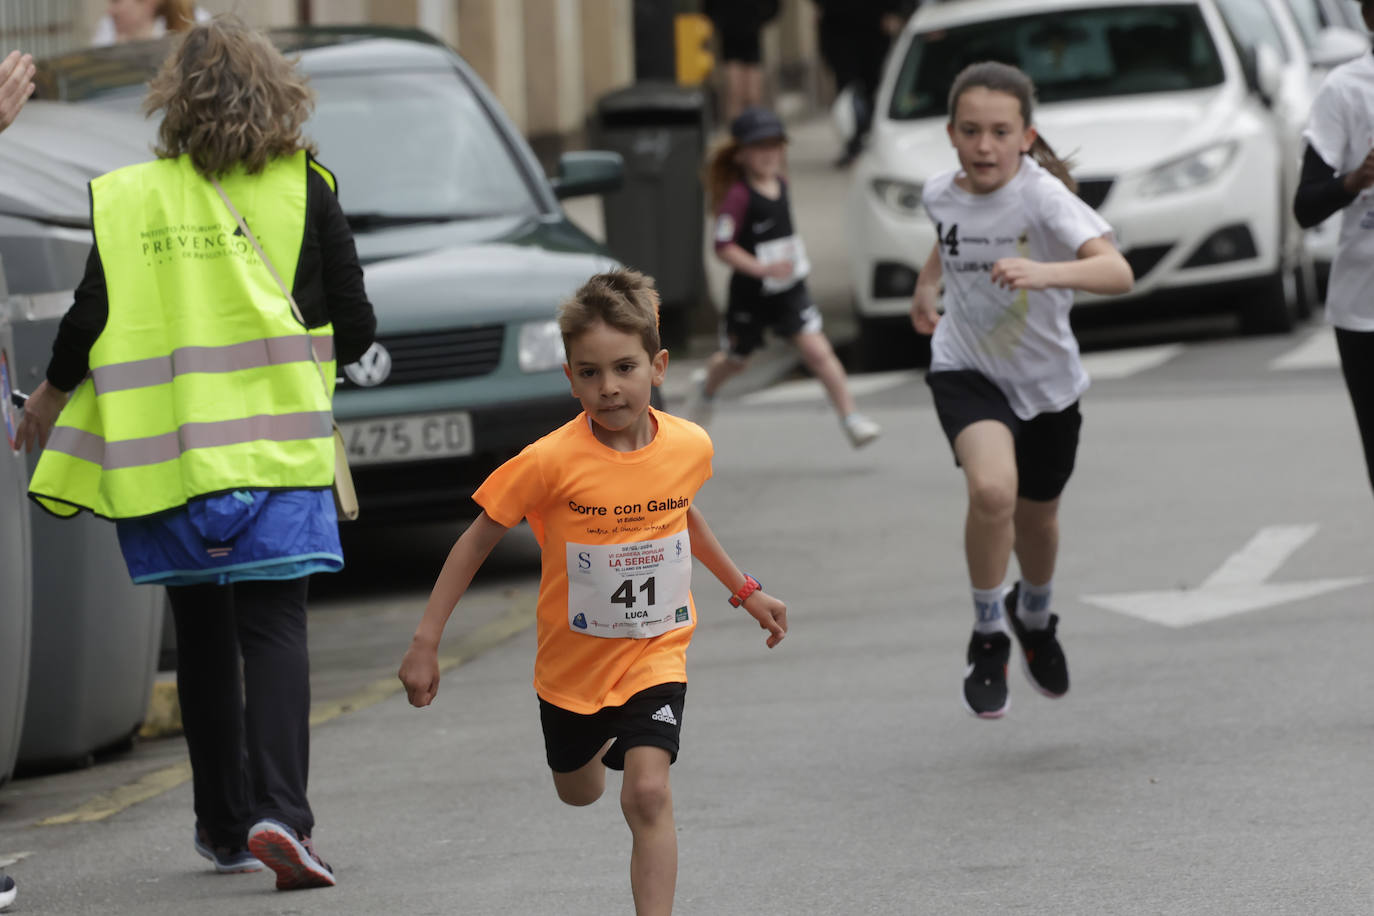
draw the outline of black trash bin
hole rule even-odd
[[[128,745],[144,720],[157,668],[165,588],[132,585],[113,524],[86,513],[70,519],[58,519],[35,507],[30,513],[33,624],[27,701],[17,763],[22,770],[35,771],[86,765],[96,752]],[[71,292],[12,298],[16,306],[11,316],[18,378],[29,392],[43,379],[60,319],[71,302]],[[37,452],[26,461],[31,475]]]
[[[704,204],[700,175],[704,158],[706,98],[700,90],[663,82],[642,82],[607,94],[598,101],[593,133],[594,147],[620,152],[625,164],[623,187],[602,197],[607,248],[623,264],[654,276],[661,300],[661,332],[667,347],[685,345],[692,315],[705,301],[703,252]]]
[[[15,427],[18,421],[17,411],[10,395],[16,386],[14,350],[8,317],[8,307],[0,291],[0,427],[3,431],[4,449],[0,454],[0,783],[4,783],[12,773],[18,754],[23,725],[29,674],[31,620],[30,523],[26,490],[28,475],[23,456],[13,452]]]

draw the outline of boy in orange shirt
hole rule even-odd
[[[678,863],[668,766],[676,759],[686,691],[685,654],[697,619],[689,588],[692,556],[700,560],[769,634],[765,645],[775,647],[787,633],[786,607],[736,567],[693,504],[698,489],[711,475],[712,443],[700,426],[650,408],[651,391],[663,382],[669,355],[659,342],[656,295],[648,278],[630,270],[594,275],[558,312],[572,390],[585,410],[576,419],[535,442],[494,472],[473,496],[484,510],[459,538],[442,569],[398,674],[413,705],[421,708],[434,700],[439,680],[437,649],[443,627],[480,565],[507,529],[527,518],[542,550],[534,686],[539,699],[547,756],[557,794],[567,805],[589,805],[603,794],[606,767],[624,770],[620,804],[632,833],[631,884],[638,916],[671,913]]]

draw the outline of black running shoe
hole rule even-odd
[[[974,632],[967,653],[968,667],[964,681],[963,696],[965,706],[973,714],[983,718],[1000,718],[1009,706],[1007,679],[1006,675],[1011,645],[1010,639],[1005,632],[984,633]]]
[[[1021,622],[1016,612],[1019,587],[1018,582],[1004,598],[1004,609],[1022,650],[1023,670],[1034,688],[1043,695],[1052,698],[1063,697],[1069,691],[1069,676],[1065,655],[1056,635],[1058,616],[1051,613],[1048,626],[1042,629],[1030,629]]]

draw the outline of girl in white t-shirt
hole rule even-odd
[[[1331,269],[1325,305],[1328,320],[1334,325],[1342,369],[1360,431],[1370,482],[1374,485],[1374,56],[1368,53],[1331,71],[1315,99],[1304,136],[1307,142],[1301,181],[1294,202],[1295,216],[1304,228],[1317,225],[1337,211],[1343,211],[1338,250]],[[1361,7],[1367,26],[1374,32],[1374,0],[1363,0]]]
[[[1051,586],[1058,546],[1057,502],[1073,468],[1081,421],[1077,399],[1089,385],[1068,320],[1074,290],[1117,295],[1133,287],[1132,271],[1111,240],[1111,226],[1077,197],[1067,169],[1031,125],[1034,85],[1020,69],[988,61],[968,66],[957,76],[950,91],[948,132],[961,168],[934,177],[924,186],[923,203],[937,229],[937,243],[920,273],[911,311],[916,331],[932,335],[929,381],[940,421],[967,479],[969,498],[964,544],[976,611],[963,693],[966,707],[981,718],[999,718],[1008,706],[1006,670],[1011,644],[1009,626],[1021,643],[1027,675],[1039,692],[1057,698],[1068,691],[1068,668],[1056,635],[1058,616],[1050,613]],[[1020,567],[1021,581],[1005,591],[1003,585],[1013,548]],[[939,311],[943,278],[945,313]]]

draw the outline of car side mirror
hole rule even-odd
[[[1311,60],[1314,65],[1327,69],[1356,58],[1369,51],[1370,42],[1367,36],[1353,30],[1342,27],[1328,27],[1319,33],[1310,53]]]
[[[593,150],[568,152],[559,157],[557,176],[550,180],[556,197],[560,199],[611,192],[620,188],[623,182],[624,165],[622,156],[618,152]]]
[[[1282,62],[1275,50],[1267,44],[1244,47],[1240,52],[1241,63],[1247,85],[1250,91],[1258,95],[1266,107],[1272,107],[1281,87],[1282,79]]]

